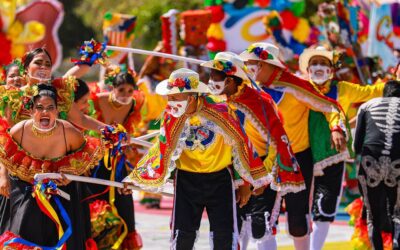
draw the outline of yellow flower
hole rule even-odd
[[[221,62],[217,61],[214,61],[214,68],[215,68],[220,71],[221,71],[225,68],[224,67]]]
[[[189,76],[190,86],[193,88],[191,89],[196,89],[198,87],[199,83],[198,79],[196,77],[192,76],[190,78]]]

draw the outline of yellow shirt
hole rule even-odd
[[[356,103],[365,102],[373,98],[380,97],[383,95],[383,89],[385,85],[383,82],[372,85],[368,85],[364,86],[344,81],[340,81],[338,84],[338,96],[337,101],[339,102],[347,116],[350,118],[348,113],[351,111],[351,104]]]
[[[139,80],[138,85],[139,90],[140,90],[144,93],[145,97],[145,102],[142,109],[142,115],[145,121],[157,120],[165,109],[165,108],[167,104],[167,99],[164,97],[151,92],[149,84],[151,84],[147,81],[151,81],[147,78],[142,78],[144,79]]]
[[[193,117],[190,119],[191,131],[191,136],[188,137],[189,143],[193,144],[193,146],[186,147],[182,152],[181,156],[176,162],[177,168],[185,171],[199,173],[210,173],[219,171],[227,167],[232,164],[232,147],[227,144],[225,144],[223,136],[207,129],[203,127],[197,117]]]
[[[277,151],[272,138],[271,139],[270,144],[267,152],[267,143],[266,138],[260,134],[256,127],[249,121],[251,120],[246,120],[244,128],[247,135],[250,141],[254,147],[257,153],[261,158],[265,156],[268,151],[268,155],[263,162],[268,172],[271,172],[276,160]]]
[[[303,151],[310,147],[309,138],[308,126],[309,110],[311,109],[317,111],[319,111],[306,102],[302,102],[290,93],[285,93],[281,99],[281,100],[278,104],[278,109],[283,117],[283,122],[284,128],[286,132],[291,143],[292,148],[294,153],[298,153]],[[332,113],[324,113],[331,128],[339,124],[340,119],[338,114],[340,113],[334,112]]]

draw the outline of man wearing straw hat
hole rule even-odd
[[[271,185],[266,188],[262,194],[258,195],[252,196],[248,204],[239,210],[240,217],[244,222],[240,231],[242,240],[241,249],[247,249],[248,240],[250,237],[256,241],[258,249],[277,249],[275,236],[276,232],[276,221],[280,211],[281,198],[285,193],[292,192],[298,192],[305,188],[304,181],[282,125],[278,112],[272,99],[267,93],[258,91],[245,83],[250,83],[246,71],[244,63],[237,54],[229,52],[219,52],[214,59],[201,65],[205,67],[211,68],[211,79],[208,84],[211,93],[215,95],[226,95],[228,103],[235,112],[242,122],[246,132],[260,157],[264,160],[264,164],[269,173],[274,177]],[[240,219],[239,225],[242,224]]]
[[[199,81],[199,75],[194,71],[182,68],[173,72],[168,79],[163,81],[156,86],[156,93],[168,97],[168,106],[163,118],[158,141],[140,161],[125,181],[132,182],[137,185],[152,191],[160,191],[171,171],[177,168],[175,179],[175,196],[172,220],[172,249],[192,249],[197,236],[203,211],[206,207],[210,223],[210,243],[213,249],[236,249],[238,238],[236,218],[235,189],[235,181],[229,166],[231,166],[242,179],[238,179],[237,183],[245,187],[243,193],[239,192],[237,198],[242,205],[246,204],[250,196],[250,184],[255,190],[265,186],[271,182],[272,176],[268,174],[236,118],[231,115],[226,104],[217,104],[211,98],[201,95],[209,91],[206,85]]]
[[[330,133],[328,125],[324,117],[320,112],[316,112],[311,110],[309,114],[309,122],[310,142],[314,165],[314,183],[313,205],[312,209],[313,213],[313,231],[311,235],[311,249],[316,250],[322,249],[328,233],[330,223],[334,221],[338,205],[339,205],[342,191],[342,184],[345,172],[344,161],[350,158],[351,152],[351,139],[348,139],[348,149],[340,151],[330,147]],[[336,100],[341,106],[346,114],[352,104],[355,103],[365,102],[373,98],[382,96],[382,92],[384,87],[384,83],[377,84],[372,86],[362,86],[348,82],[333,80],[334,67],[333,52],[321,46],[317,46],[319,47],[306,49],[300,56],[299,61],[299,67],[301,71],[309,76],[310,83],[323,94]],[[351,138],[351,133],[347,133],[347,137]]]
[[[290,193],[285,196],[288,224],[288,233],[293,237],[296,250],[308,250],[310,246],[310,237],[309,202],[312,178],[313,176],[313,164],[309,141],[308,126],[308,114],[310,109],[326,113],[326,117],[332,131],[332,143],[336,148],[340,149],[345,146],[345,139],[343,134],[339,112],[339,105],[333,100],[324,96],[313,88],[307,81],[303,80],[288,72],[285,67],[278,58],[279,54],[279,49],[274,45],[267,43],[255,43],[245,50],[240,56],[246,63],[250,71],[266,92],[270,94],[278,105],[278,109],[282,114],[284,122],[284,127],[302,172],[306,186],[306,190],[296,193]]]

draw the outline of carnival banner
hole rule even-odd
[[[225,4],[224,6],[225,18],[222,22],[222,26],[227,44],[227,51],[231,51],[236,53],[240,53],[253,43],[258,42],[273,42],[272,36],[267,34],[264,26],[262,21],[264,16],[265,16],[271,11],[257,7],[248,7],[241,9],[237,9],[231,4]]]
[[[368,51],[367,53],[369,57],[378,56],[382,59],[384,69],[388,69],[389,67],[394,66],[398,63],[396,58],[393,53],[394,45],[395,40],[399,38],[394,35],[392,22],[390,5],[386,4],[380,6],[373,4],[371,8],[370,17],[369,31],[368,42]]]

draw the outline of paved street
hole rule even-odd
[[[169,249],[169,244],[170,234],[169,223],[172,205],[172,198],[165,198],[162,202],[160,210],[150,209],[145,208],[136,202],[135,204],[137,228],[143,239],[144,243],[144,250],[164,250]],[[324,248],[324,250],[339,249],[343,250],[350,249],[348,241],[353,231],[353,228],[348,226],[346,221],[338,221],[332,226],[328,236],[328,242]],[[203,218],[200,230],[200,236],[195,245],[197,250],[209,249],[209,243],[208,238],[209,226],[207,218]],[[291,240],[287,235],[285,222],[283,218],[281,218],[280,223],[279,233],[277,238],[278,244],[280,250],[286,250],[293,249]],[[250,250],[256,249],[254,243],[251,243],[249,249]]]

